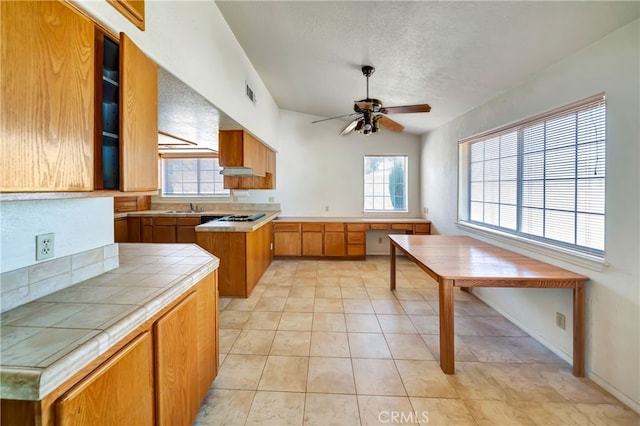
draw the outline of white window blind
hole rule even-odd
[[[606,109],[604,96],[599,96],[558,111],[529,120],[491,134],[465,142],[468,161],[468,221],[475,224],[596,255],[604,255],[605,229],[605,197]]]

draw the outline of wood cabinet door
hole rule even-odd
[[[120,183],[122,191],[153,191],[158,189],[158,66],[141,51],[125,34],[121,32],[120,37],[121,70],[120,83],[120,129],[121,143],[120,164],[121,176]]]
[[[152,239],[153,243],[176,243],[177,240],[176,235],[176,225],[157,225],[153,224],[153,234]]]
[[[329,232],[325,231],[324,236],[324,255],[331,257],[338,257],[345,256],[346,252],[345,236],[345,232]]]
[[[197,414],[200,406],[198,371],[198,358],[197,301],[196,294],[194,291],[154,324],[156,391],[156,421],[158,425],[191,425]]]
[[[62,2],[54,1],[1,1],[0,6],[1,59],[0,117],[0,192],[89,191],[93,190],[94,76],[94,36],[95,26],[90,20],[80,15]]]
[[[302,256],[323,256],[323,232],[302,232]]]
[[[176,230],[176,239],[177,243],[196,243],[196,235],[195,226],[178,226]]]
[[[126,217],[124,218],[118,218],[114,220],[114,242],[128,242],[128,221]]]
[[[200,401],[204,398],[215,378],[217,374],[218,362],[218,333],[217,316],[218,309],[217,270],[209,274],[198,283],[196,288],[197,304],[197,328],[198,382],[198,396]]]
[[[301,232],[274,232],[274,256],[301,256]]]
[[[56,426],[114,425],[150,425],[154,423],[153,361],[152,341],[150,333],[144,332],[119,351],[62,396],[55,403]]]
[[[141,242],[146,243],[152,243],[153,241],[153,226],[151,225],[144,225],[144,223],[141,227]]]
[[[128,236],[128,242],[142,242],[141,218],[132,217],[127,218]]]

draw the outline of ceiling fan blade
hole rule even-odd
[[[415,113],[430,112],[431,108],[428,104],[421,104],[417,105],[403,106],[388,107],[384,107],[380,112],[392,114],[401,113]]]
[[[379,116],[378,117],[377,122],[381,125],[393,131],[397,132],[401,132],[404,128],[405,127],[395,121],[385,116],[381,115]]]
[[[357,125],[357,124],[360,119],[361,118],[357,118],[354,120],[345,127],[340,134],[341,135],[345,135],[349,133],[354,130]]]
[[[314,121],[312,121],[312,124],[316,123],[330,120],[338,118],[346,117],[351,116],[358,114],[359,113],[354,112],[352,113],[347,114],[331,117]]]

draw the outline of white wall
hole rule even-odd
[[[366,136],[354,132],[345,136],[338,135],[347,122],[334,120],[314,124],[310,123],[320,117],[289,111],[281,110],[277,127],[280,149],[277,158],[277,196],[276,201],[280,203],[284,216],[308,216],[353,217],[363,216],[363,175],[365,154],[405,154],[409,156],[408,175],[409,213],[403,215],[408,217],[420,217],[420,141],[418,136],[392,132],[383,128],[380,134]],[[325,211],[325,206],[329,206],[329,211]]]
[[[113,198],[87,198],[83,199],[4,202],[0,203],[0,272],[10,271],[37,263],[35,259],[35,236],[40,234],[54,233],[54,259],[114,243]]]
[[[278,112],[277,106],[222,16],[214,1],[145,1],[145,31],[141,31],[127,20],[114,8],[105,1],[87,0],[75,0],[74,3],[114,32],[124,32],[153,60],[187,84],[229,116],[273,148],[278,149],[275,128]],[[257,101],[255,105],[249,101],[245,94],[245,80],[253,88]]]
[[[464,234],[454,223],[457,218],[457,140],[582,99],[600,92],[606,92],[607,109],[606,258],[609,265],[600,272],[514,246],[488,241],[590,277],[587,293],[587,374],[636,410],[640,412],[640,250],[639,141],[640,93],[639,22],[637,20],[534,76],[525,84],[460,117],[425,136],[422,145],[422,161],[424,165],[422,175],[422,196],[436,231],[442,234]],[[475,293],[519,324],[528,332],[570,359],[572,346],[571,321],[567,322],[567,331],[560,330],[554,323],[556,310],[571,319],[572,297],[568,290],[478,289]]]

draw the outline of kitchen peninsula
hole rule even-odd
[[[219,290],[221,296],[239,297],[248,297],[270,264],[273,258],[272,243],[272,221],[281,213],[278,211],[267,212],[263,217],[251,222],[240,222],[223,220],[213,220],[196,227],[196,242],[201,247],[220,258],[219,279]]]
[[[218,310],[217,277],[218,259],[193,244],[119,244],[119,268],[2,313],[2,358],[0,369],[1,423],[5,425],[92,424],[155,424],[185,424],[192,424],[201,402],[217,374],[218,362]]]

